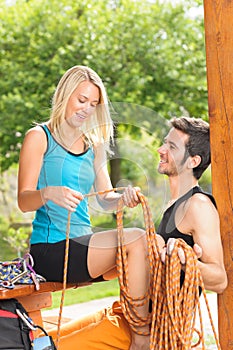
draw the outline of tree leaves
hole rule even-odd
[[[192,18],[187,15],[189,8],[195,5],[196,1],[174,5],[157,1],[123,0],[119,1],[101,0],[90,1],[84,0],[35,0],[25,1],[19,0],[8,4],[1,0],[0,23],[0,56],[1,60],[0,73],[0,151],[1,171],[5,170],[13,163],[17,162],[19,149],[26,130],[31,127],[34,121],[43,121],[49,118],[49,112],[51,97],[58,81],[62,74],[73,65],[80,64],[88,65],[95,69],[103,79],[107,87],[110,100],[117,103],[128,103],[148,107],[161,116],[179,115],[186,113],[197,116],[205,117],[207,113],[207,93],[206,84],[203,19],[199,17]]]

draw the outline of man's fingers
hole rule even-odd
[[[166,260],[166,255],[171,256],[173,252],[175,246],[176,240],[175,238],[169,238],[168,243],[167,241],[167,245],[163,250],[162,248],[161,255],[161,260],[164,264]],[[181,264],[184,265],[186,263],[186,259],[184,250],[183,249],[179,247],[177,250],[177,253]]]
[[[201,258],[202,254],[202,249],[199,245],[195,243],[193,247],[195,253],[198,259]]]
[[[170,257],[171,256],[175,245],[176,240],[174,239],[176,238],[169,238],[167,244],[167,253]]]
[[[177,252],[178,254],[178,256],[182,265],[185,265],[186,261],[186,259],[184,251],[182,248],[178,248]]]
[[[166,247],[161,250],[160,255],[162,263],[165,263],[166,257]]]
[[[175,238],[169,238],[168,242],[167,240],[167,246],[162,249],[160,254],[161,256],[161,260],[164,264],[166,261],[166,255],[171,256],[173,252],[175,246],[176,240]],[[178,247],[177,252],[181,265],[185,265],[186,263],[186,256],[184,250],[180,247]],[[202,256],[202,249],[199,245],[195,243],[193,247],[193,249],[198,259]]]

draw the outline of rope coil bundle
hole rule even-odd
[[[136,298],[130,296],[128,285],[128,271],[126,249],[124,243],[123,220],[123,202],[120,198],[118,205],[117,216],[118,241],[117,264],[121,294],[120,294],[122,309],[124,316],[134,332],[142,334],[137,328],[150,324],[150,350],[189,350],[202,343],[202,349],[205,349],[203,326],[199,296],[200,289],[201,287],[218,350],[221,350],[211,315],[201,274],[197,264],[197,258],[192,248],[185,243],[182,239],[177,239],[171,256],[166,256],[165,265],[161,262],[156,234],[151,212],[146,198],[139,192],[138,194],[143,210],[148,246],[151,279],[149,291],[143,296]],[[180,284],[181,264],[177,252],[179,248],[183,249],[186,259],[185,277],[182,287]],[[150,299],[152,303],[152,311],[147,318],[140,317],[136,308],[146,303]],[[200,332],[194,328],[196,317],[196,310],[198,310],[200,325]],[[192,344],[194,331],[199,335],[199,340],[197,344]]]

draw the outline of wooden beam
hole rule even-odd
[[[222,350],[233,350],[233,1],[227,0],[204,0],[204,16],[206,47],[207,79],[208,85],[208,98],[211,139],[212,167],[212,173],[213,193],[216,199],[220,216],[221,226],[221,232],[223,244],[225,264],[228,276],[229,286],[223,294],[218,296],[219,337]]]

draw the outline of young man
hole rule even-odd
[[[171,123],[172,127],[164,140],[163,144],[158,150],[160,157],[158,168],[159,173],[167,175],[169,182],[171,198],[169,202],[157,231],[164,239],[167,245],[162,254],[162,261],[165,261],[165,254],[171,254],[174,244],[176,238],[181,238],[185,240],[187,244],[191,245],[199,258],[198,264],[203,278],[204,284],[206,289],[219,293],[223,292],[227,285],[227,277],[224,265],[223,254],[220,232],[219,218],[214,199],[210,194],[203,192],[198,185],[198,181],[202,174],[210,164],[210,155],[209,124],[200,119],[182,117],[180,118],[172,118]],[[181,263],[185,263],[185,257],[181,250],[179,253]]]

